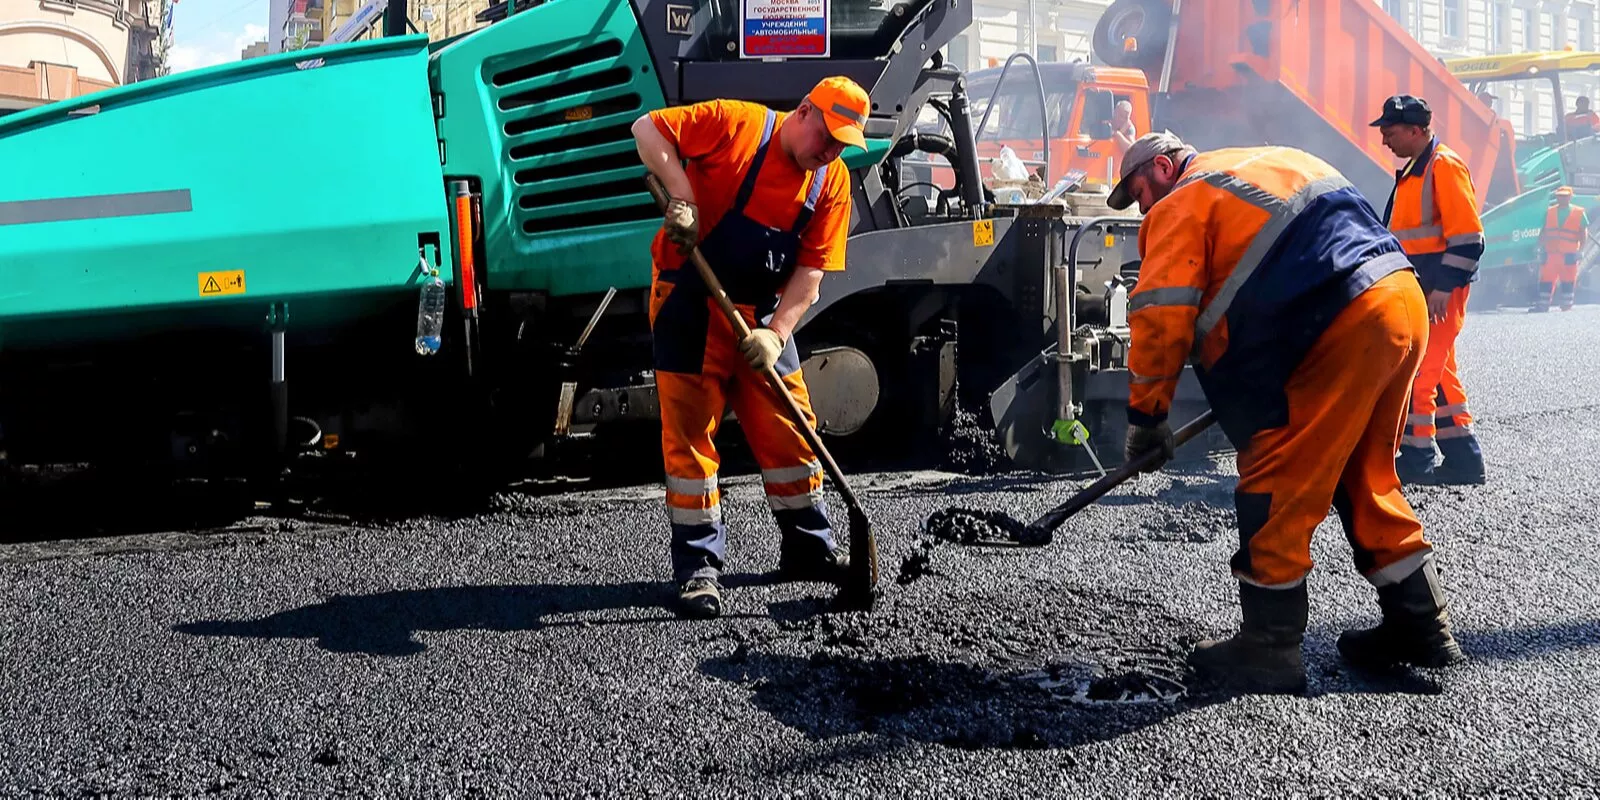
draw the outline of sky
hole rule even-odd
[[[173,11],[173,47],[168,56],[169,70],[174,73],[237,60],[245,47],[265,38],[269,13],[267,0],[179,0]]]

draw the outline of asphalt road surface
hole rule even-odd
[[[508,796],[763,794],[982,796],[1314,795],[1581,796],[1600,794],[1600,555],[1600,307],[1563,314],[1475,314],[1462,340],[1461,365],[1491,469],[1488,487],[1407,490],[1440,551],[1468,664],[1444,672],[1352,673],[1336,659],[1337,632],[1376,620],[1375,594],[1351,569],[1348,545],[1333,523],[1318,531],[1308,644],[1309,697],[1264,697],[1181,691],[1165,679],[1194,640],[1229,632],[1239,619],[1226,561],[1235,543],[1230,459],[1143,477],[1071,520],[1046,549],[920,546],[918,523],[949,504],[1032,516],[1065,498],[1078,484],[1015,475],[980,479],[933,473],[863,475],[860,491],[879,528],[885,593],[872,613],[829,613],[827,586],[772,583],[777,541],[755,481],[736,479],[724,499],[733,542],[725,618],[683,622],[670,613],[665,524],[656,487],[541,497],[506,494],[486,513],[385,522],[254,519],[220,530],[0,545],[0,794]],[[921,552],[929,562],[901,577],[900,564]]]

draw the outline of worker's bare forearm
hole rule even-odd
[[[681,163],[682,159],[676,146],[663,135],[649,116],[645,115],[639,118],[632,127],[637,149],[643,163],[661,182],[671,197],[689,202],[695,202],[692,187]]]
[[[808,309],[818,299],[823,270],[799,266],[784,287],[779,304],[770,323],[766,327],[775,332],[784,340],[788,340]]]

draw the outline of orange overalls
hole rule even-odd
[[[1441,291],[1450,293],[1447,313],[1441,321],[1431,322],[1426,350],[1413,387],[1410,413],[1399,450],[1400,472],[1406,479],[1422,479],[1433,472],[1435,440],[1450,468],[1482,473],[1482,454],[1472,430],[1467,396],[1456,366],[1455,341],[1464,324],[1470,284],[1475,278],[1484,246],[1483,227],[1476,207],[1475,190],[1468,170],[1461,158],[1435,138],[1424,153],[1397,173],[1397,182],[1384,217],[1412,262],[1424,292]]]
[[[1559,206],[1550,207],[1541,236],[1541,244],[1546,254],[1539,278],[1538,294],[1533,305],[1534,311],[1547,311],[1553,301],[1559,302],[1563,310],[1570,310],[1574,304],[1579,268],[1579,255],[1590,224],[1584,210],[1570,204],[1564,213]]]
[[[1238,580],[1267,589],[1295,589],[1311,570],[1310,537],[1332,507],[1338,511],[1363,576],[1379,587],[1399,582],[1418,569],[1432,548],[1402,494],[1392,458],[1427,331],[1425,304],[1405,254],[1357,189],[1325,162],[1292,148],[1238,148],[1192,156],[1173,192],[1153,205],[1141,225],[1139,245],[1143,263],[1130,302],[1130,423],[1150,426],[1165,419],[1186,360],[1193,355],[1197,376],[1222,427],[1239,452],[1236,503],[1241,545],[1230,562]]]
[[[649,310],[665,463],[666,503],[672,530],[671,549],[675,581],[720,576],[725,557],[725,534],[717,478],[720,460],[713,442],[727,406],[731,405],[762,473],[768,504],[782,533],[781,560],[816,560],[836,548],[823,502],[822,466],[761,374],[752,370],[738,349],[738,336],[707,291],[692,264],[686,263],[660,232],[654,245],[654,275]],[[848,175],[839,163],[806,174],[773,141],[782,116],[754,103],[712,101],[653,112],[658,129],[680,149],[702,215],[700,250],[749,325],[770,321],[783,287],[798,265],[841,270],[850,211]],[[792,337],[775,365],[810,424],[816,425]]]

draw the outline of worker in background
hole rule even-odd
[[[1396,174],[1396,183],[1383,216],[1409,256],[1425,292],[1431,322],[1426,351],[1413,388],[1410,413],[1398,455],[1398,471],[1404,483],[1482,484],[1486,477],[1481,448],[1472,429],[1467,396],[1457,368],[1455,342],[1464,325],[1471,281],[1476,279],[1479,260],[1484,250],[1484,236],[1472,178],[1463,160],[1435,136],[1431,128],[1431,111],[1424,100],[1408,95],[1388,98],[1379,118],[1370,124],[1380,129],[1384,145],[1407,163]],[[1443,462],[1435,467],[1436,449],[1443,454]]]
[[[1122,100],[1115,104],[1112,122],[1112,137],[1117,150],[1117,158],[1122,158],[1138,136],[1132,120],[1133,107],[1130,101]]]
[[[849,557],[837,547],[823,504],[821,465],[762,373],[774,365],[810,423],[815,425],[792,334],[808,307],[816,300],[824,272],[843,270],[851,212],[850,179],[839,157],[846,146],[863,147],[869,95],[849,78],[833,77],[820,81],[795,111],[779,113],[754,103],[718,100],[651,112],[632,126],[641,158],[672,198],[663,227],[652,246],[653,278],[649,307],[665,466],[666,499],[671,525],[671,558],[682,611],[695,616],[718,616],[722,606],[720,579],[725,557],[725,533],[717,480],[719,457],[713,441],[727,407],[731,406],[759,464],[770,509],[781,532],[780,569],[788,579],[844,580]],[[686,256],[696,244],[753,331],[741,340],[719,309]]]
[[[1540,244],[1543,256],[1537,295],[1530,312],[1547,312],[1553,301],[1560,303],[1562,310],[1571,310],[1575,298],[1580,252],[1590,224],[1585,212],[1571,204],[1573,189],[1562,185],[1555,192],[1556,203],[1549,210],[1541,233]]]
[[[1393,457],[1410,387],[1424,348],[1428,324],[1424,297],[1404,252],[1359,191],[1326,163],[1303,151],[1282,147],[1236,148],[1198,154],[1170,133],[1150,133],[1130,147],[1108,205],[1121,210],[1136,201],[1144,215],[1139,236],[1141,275],[1129,300],[1131,380],[1125,458],[1160,450],[1170,458],[1174,445],[1167,417],[1185,362],[1193,356],[1197,376],[1218,422],[1239,453],[1235,499],[1241,545],[1230,561],[1243,613],[1240,631],[1227,641],[1199,643],[1189,662],[1204,676],[1264,691],[1300,691],[1305,683],[1301,646],[1307,622],[1311,534],[1334,507],[1354,548],[1356,568],[1376,587],[1383,617],[1377,628],[1345,632],[1337,642],[1343,656],[1355,664],[1443,666],[1459,661],[1432,547],[1402,494]]]
[[[1575,110],[1565,115],[1565,122],[1568,140],[1573,140],[1593,135],[1600,126],[1600,116],[1591,110],[1589,97],[1579,96],[1575,102]]]

